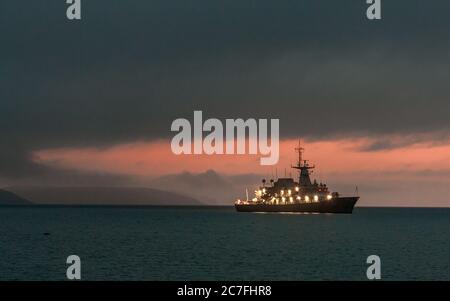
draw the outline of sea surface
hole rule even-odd
[[[81,258],[81,274],[83,280],[366,280],[367,257],[373,254],[381,257],[381,277],[385,280],[450,280],[450,209],[386,208],[355,208],[353,215],[323,214],[278,214],[238,213],[231,207],[0,207],[0,280],[66,280],[66,258],[73,253]]]

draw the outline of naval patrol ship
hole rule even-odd
[[[269,184],[264,178],[261,185],[255,192],[255,196],[250,200],[247,192],[247,200],[238,199],[235,203],[235,207],[238,212],[293,212],[316,213],[342,213],[351,214],[359,196],[342,196],[337,192],[330,192],[326,184],[315,181],[311,181],[310,176],[315,166],[308,163],[308,160],[302,160],[304,148],[301,147],[299,142],[299,146],[294,149],[298,152],[298,159],[297,164],[290,167],[298,170],[299,173],[298,182],[289,177],[279,178],[275,180],[271,179]]]

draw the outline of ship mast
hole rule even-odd
[[[296,149],[294,150],[298,152],[298,161],[297,165],[300,166],[302,162],[302,153],[304,150],[305,149],[301,147],[301,140],[299,139],[298,143],[298,147],[294,148]]]
[[[297,165],[293,166],[290,167],[299,170],[299,182],[300,186],[308,186],[312,185],[311,181],[309,176],[311,172],[308,170],[313,169],[316,167],[314,165],[310,166],[307,162],[309,160],[303,160],[303,153],[304,149],[305,148],[301,147],[301,142],[299,138],[299,142],[298,147],[294,148],[296,149],[294,150],[298,152],[298,160]]]

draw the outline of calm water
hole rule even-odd
[[[382,278],[388,280],[450,280],[450,209],[384,209],[356,208],[353,215],[262,214],[236,213],[233,208],[214,208],[208,207],[192,208],[174,207],[144,208],[80,207],[72,208],[50,207],[30,207],[22,208],[2,207],[0,211],[0,280],[65,280],[66,256],[73,254],[80,255],[82,263],[82,278],[86,280],[365,280],[366,262],[367,255],[375,254],[380,256],[382,261]]]

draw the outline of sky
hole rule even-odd
[[[363,206],[450,206],[450,101],[450,38],[449,2],[445,1],[402,0],[382,2],[382,21],[368,21],[365,17],[366,1],[267,1],[170,0],[160,1],[128,1],[108,0],[82,1],[82,21],[68,21],[65,15],[66,1],[35,1],[31,3],[5,0],[0,2],[0,30],[3,36],[0,51],[0,187],[15,185],[42,185],[155,186],[170,189],[167,179],[179,181],[184,191],[193,186],[202,191],[197,197],[208,197],[210,186],[224,185],[229,193],[214,201],[225,204],[233,195],[242,194],[243,188],[259,184],[260,177],[271,177],[276,167],[279,176],[295,159],[294,146],[301,137],[306,150],[305,156],[317,165],[316,176],[337,190],[350,193],[358,186]],[[259,156],[176,156],[170,152],[171,124],[175,118],[193,119],[193,110],[202,110],[206,118],[280,118],[281,157],[275,168],[259,166]]]

